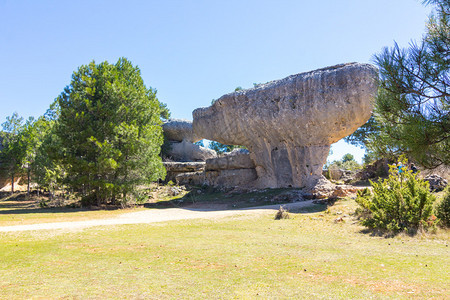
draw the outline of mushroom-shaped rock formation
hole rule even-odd
[[[331,144],[352,133],[369,119],[373,106],[373,100],[377,90],[378,73],[377,68],[369,64],[349,63],[290,76],[283,79],[259,85],[254,88],[224,95],[209,107],[196,109],[193,113],[193,129],[196,136],[220,142],[224,144],[243,145],[249,149],[251,158],[255,164],[258,178],[254,185],[261,188],[270,187],[298,187],[313,186],[322,176],[322,168],[328,155]]]

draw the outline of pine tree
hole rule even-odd
[[[420,43],[412,43],[408,49],[402,49],[396,44],[391,48],[386,48],[379,54],[375,56],[375,61],[380,70],[380,86],[373,118],[365,125],[345,140],[354,144],[364,144],[369,152],[375,153],[379,157],[383,157],[401,154],[407,154],[426,167],[435,167],[441,164],[450,164],[450,72],[450,2],[446,0],[430,0],[424,2],[435,5],[436,13],[429,18],[425,35]]]
[[[393,232],[416,230],[421,226],[425,227],[430,226],[428,222],[432,214],[433,203],[436,198],[429,192],[429,184],[425,181],[417,176],[418,174],[407,169],[407,160],[402,157],[398,164],[390,165],[389,175],[387,179],[379,182],[371,182],[373,193],[366,189],[358,193],[356,201],[361,207],[359,213],[362,217],[362,224],[370,228],[386,230]]]
[[[7,117],[5,122],[2,124],[3,130],[1,133],[2,143],[2,148],[0,154],[0,160],[2,167],[0,171],[11,178],[11,192],[14,193],[14,183],[16,175],[20,176],[20,172],[26,155],[26,152],[23,144],[20,135],[23,129],[23,118],[18,115],[17,112],[14,112],[11,117]]]
[[[85,204],[121,203],[125,203],[136,195],[138,186],[164,177],[166,173],[159,155],[163,139],[160,116],[162,107],[156,96],[156,91],[145,86],[138,67],[133,66],[127,59],[121,57],[115,65],[105,62],[98,64],[92,62],[88,65],[83,65],[73,74],[71,83],[58,98],[60,113],[56,131],[63,147],[62,163],[67,171],[66,182],[76,191],[83,195]]]
[[[34,129],[36,132],[37,140],[34,145],[36,153],[34,159],[31,163],[31,172],[33,181],[38,184],[38,193],[40,188],[43,188],[49,191],[50,198],[52,198],[56,189],[60,188],[66,173],[60,159],[64,158],[63,151],[63,146],[59,138],[56,133],[56,125],[59,114],[59,107],[57,102],[55,101],[50,107],[44,115],[40,117],[34,124]]]

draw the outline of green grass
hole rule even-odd
[[[440,231],[435,235],[410,237],[401,235],[389,239],[362,233],[362,228],[345,215],[354,208],[354,201],[342,201],[324,211],[306,210],[301,213],[291,213],[291,219],[274,221],[274,213],[250,216],[239,216],[213,220],[192,220],[150,224],[97,227],[82,230],[64,231],[59,230],[10,233],[0,233],[0,299],[42,298],[97,299],[109,298],[125,299],[244,299],[265,298],[288,299],[395,299],[443,299],[448,297],[450,277],[448,270],[450,264],[448,231]],[[344,223],[334,221],[344,215]]]

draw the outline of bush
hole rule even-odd
[[[450,227],[450,187],[447,187],[444,196],[442,200],[436,207],[435,211],[436,215],[440,220],[440,224],[445,227]]]
[[[289,219],[290,217],[288,210],[287,210],[282,206],[280,206],[280,207],[276,214],[274,218],[276,220],[285,219]]]
[[[377,183],[370,181],[374,192],[372,193],[367,189],[358,193],[356,201],[361,207],[358,212],[362,220],[363,225],[373,229],[377,229],[386,230],[392,232],[411,231],[432,226],[433,222],[430,221],[432,216],[432,205],[436,198],[430,193],[428,182],[424,181],[411,171],[407,169],[407,160],[401,158],[400,162],[403,166],[390,165],[389,174],[388,178]]]

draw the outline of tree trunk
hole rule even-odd
[[[11,178],[11,193],[14,193],[14,173],[12,173]]]
[[[27,196],[30,196],[30,169],[28,166],[27,173]]]
[[[50,203],[53,199],[53,186],[52,182],[49,186],[49,197]]]

